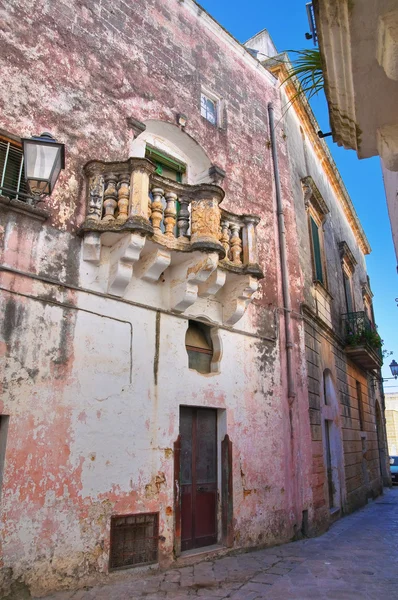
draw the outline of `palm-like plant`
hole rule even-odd
[[[309,99],[310,99],[324,89],[324,78],[320,52],[318,49],[306,49],[297,51],[288,51],[296,55],[295,59],[291,61],[291,66],[289,69],[289,73],[283,83],[285,83],[292,79],[298,80],[299,85],[299,89],[293,100],[304,94]]]

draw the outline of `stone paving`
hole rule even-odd
[[[61,592],[47,597],[46,600],[182,600],[196,598],[203,600],[355,600],[387,600],[398,599],[398,488],[386,491],[384,495],[363,509],[338,521],[324,536],[287,544],[282,546],[241,554],[226,556],[218,559],[160,573],[140,579],[126,579],[112,584],[74,592]]]

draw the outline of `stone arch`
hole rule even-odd
[[[330,369],[324,369],[322,380],[321,403],[321,421],[325,468],[326,468],[326,490],[329,501],[329,506],[332,513],[343,509],[345,498],[345,484],[344,455],[340,423],[340,407],[333,376]]]
[[[164,121],[150,119],[145,121],[146,129],[135,138],[130,145],[129,156],[141,157],[145,156],[146,143],[182,162],[187,165],[186,179],[186,183],[193,184],[211,181],[209,174],[209,170],[212,164],[209,158],[201,146],[189,135],[178,126]]]

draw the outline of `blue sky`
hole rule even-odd
[[[385,360],[383,371],[383,377],[392,377],[388,366],[393,357],[398,363],[398,309],[395,300],[398,296],[398,279],[396,271],[396,262],[386,204],[379,157],[359,161],[354,151],[344,150],[326,138],[333,156],[354,204],[373,251],[366,259],[374,297],[374,308],[380,334],[385,343],[384,348],[393,351],[393,355]],[[279,51],[292,49],[313,48],[312,41],[305,40],[305,33],[309,30],[304,0],[286,0],[282,3],[263,0],[201,0],[200,4],[240,42],[244,42],[262,29],[267,29]],[[330,131],[326,101],[320,97],[311,102],[321,130],[325,132]],[[398,381],[391,380],[384,383],[386,392],[398,392]]]

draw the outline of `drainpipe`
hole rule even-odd
[[[269,102],[268,109],[271,145],[275,185],[276,200],[277,206],[279,245],[282,280],[282,287],[286,349],[286,364],[288,388],[288,396],[289,406],[293,403],[296,395],[293,371],[293,346],[291,326],[291,304],[289,286],[289,279],[287,261],[287,253],[286,234],[282,202],[277,150],[274,128],[274,111],[273,104]]]

